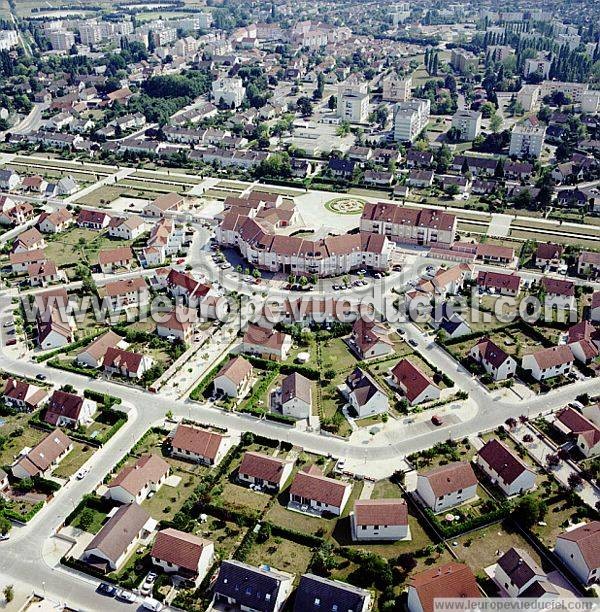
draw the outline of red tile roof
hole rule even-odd
[[[198,567],[201,556],[204,549],[212,544],[210,541],[188,533],[171,528],[168,528],[158,532],[151,551],[151,556],[155,559],[170,563],[195,573],[198,571]]]
[[[419,475],[427,478],[436,498],[464,489],[477,485],[478,480],[469,462],[455,462],[441,466],[427,473]]]
[[[477,598],[481,596],[475,577],[472,571],[467,565],[455,562],[451,562],[444,565],[429,569],[416,575],[412,578],[410,586],[415,587],[424,612],[433,612],[434,600],[438,598]]]
[[[139,494],[142,489],[150,483],[156,483],[162,478],[168,475],[170,468],[169,464],[159,456],[155,455],[144,455],[138,459],[133,466],[124,467],[108,484],[109,489],[119,486],[135,496]]]
[[[559,535],[558,539],[568,540],[575,543],[581,551],[583,558],[587,566],[590,570],[600,567],[600,521],[593,521],[588,524],[579,527]]]
[[[355,501],[354,510],[354,519],[357,526],[365,525],[369,526],[373,525],[388,526],[408,525],[408,510],[406,502],[401,499],[364,499]]]
[[[180,424],[177,428],[172,440],[172,447],[175,449],[187,450],[202,457],[214,460],[218,454],[219,448],[224,438],[219,434],[188,425]]]
[[[491,439],[481,448],[478,454],[502,479],[506,484],[510,484],[516,480],[520,475],[526,471],[532,471],[523,460],[512,452],[503,442],[495,439]]]
[[[417,368],[417,366],[407,359],[402,359],[391,370],[393,376],[399,385],[402,387],[409,402],[413,401],[431,385],[435,386],[432,380]]]
[[[345,492],[350,485],[327,477],[323,476],[321,470],[311,470],[311,473],[302,470],[297,473],[290,488],[290,495],[296,495],[303,498],[321,502],[337,508],[341,507]]]
[[[261,479],[270,483],[280,485],[286,463],[285,461],[261,453],[248,451],[244,455],[239,468],[239,473],[255,478]]]

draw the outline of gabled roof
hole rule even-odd
[[[431,379],[424,374],[417,366],[407,359],[401,359],[394,367],[391,371],[398,384],[402,387],[409,402],[413,401],[420,395],[430,386],[436,386]]]
[[[572,351],[568,345],[560,345],[541,349],[531,354],[534,359],[542,370],[566,364],[574,361],[574,357]]]
[[[311,403],[311,381],[302,375],[294,371],[283,379],[281,387],[281,400],[284,404],[294,398],[297,398],[309,404]]]
[[[136,502],[119,507],[115,513],[100,530],[87,546],[85,550],[87,552],[96,549],[100,551],[109,559],[114,563],[120,558],[127,549],[150,518],[150,515],[141,507]]]
[[[276,350],[281,350],[285,341],[288,336],[284,333],[276,330],[263,327],[253,324],[249,324],[243,338],[243,343],[253,345],[260,346]]]
[[[479,598],[481,595],[473,572],[466,564],[451,562],[440,566],[431,568],[414,576],[409,585],[415,589],[424,612],[433,612],[435,599],[442,598]]]
[[[533,559],[529,553],[522,549],[513,547],[506,552],[503,556],[498,559],[498,564],[509,577],[515,585],[519,589],[536,576],[546,577],[545,573],[541,568]]]
[[[171,442],[173,449],[187,450],[200,456],[214,460],[218,453],[221,444],[223,440],[223,436],[219,434],[185,424],[180,424],[177,428]]]
[[[400,525],[404,526],[408,525],[408,510],[406,502],[401,499],[360,499],[355,502],[354,509],[354,521],[357,526],[364,525],[370,526],[375,525],[396,526]]]
[[[576,436],[582,436],[586,441],[589,447],[592,448],[600,442],[600,428],[599,428],[576,410],[570,407],[567,407],[557,413],[556,420],[570,433]]]
[[[357,367],[346,379],[346,384],[353,395],[358,405],[363,406],[367,404],[375,394],[383,392],[373,378],[366,372]]]
[[[125,467],[112,479],[108,485],[109,489],[119,486],[136,497],[144,487],[151,483],[157,483],[160,479],[168,474],[170,467],[167,462],[157,455],[144,455],[138,459],[134,465]]]
[[[569,297],[575,295],[575,286],[573,282],[567,280],[545,277],[541,281],[541,286],[548,294],[565,296]]]
[[[105,368],[109,367],[119,369],[124,369],[128,372],[138,372],[144,358],[144,355],[137,353],[110,346],[106,349],[103,364]]]
[[[45,417],[45,421],[50,423],[56,425],[61,417],[67,418],[73,420],[78,420],[83,406],[84,399],[80,396],[59,390],[55,390],[49,399]]]
[[[238,356],[229,360],[219,371],[215,377],[216,378],[223,376],[232,381],[235,385],[239,385],[248,375],[252,373],[252,366],[243,356]]]
[[[477,485],[478,481],[476,476],[469,462],[454,462],[434,469],[424,474],[418,474],[427,479],[431,487],[436,498],[464,489]]]
[[[479,354],[481,360],[486,362],[496,369],[500,367],[510,356],[502,349],[496,345],[493,341],[486,337],[479,340],[475,346]]]
[[[210,541],[191,534],[171,528],[168,528],[158,532],[150,554],[154,558],[177,566],[193,572],[197,572],[199,563],[203,550],[208,546],[213,545]]]
[[[270,483],[281,484],[281,479],[284,473],[284,466],[289,462],[257,452],[247,451],[243,457],[239,469],[239,473],[263,480]]]
[[[294,612],[330,612],[334,610],[341,612],[359,612],[364,609],[365,600],[370,599],[370,592],[347,583],[321,577],[309,573],[302,576],[296,592],[294,607]]]
[[[320,470],[313,465],[309,472],[302,470],[298,471],[290,488],[290,495],[296,495],[306,499],[328,504],[330,506],[340,508],[342,504],[345,492],[350,485],[324,476]]]
[[[583,558],[589,570],[595,569],[600,567],[600,521],[592,521],[590,523],[562,533],[557,538],[575,543],[580,550]]]
[[[511,484],[522,474],[527,471],[532,472],[531,468],[519,457],[512,452],[503,442],[495,439],[491,439],[481,448],[478,454],[499,476],[507,484]]]
[[[57,428],[47,436],[24,456],[23,456],[16,462],[33,476],[37,475],[46,471],[55,460],[68,449],[72,442],[69,437]]]
[[[265,566],[255,567],[239,561],[225,560],[221,564],[214,586],[214,592],[232,599],[236,602],[236,608],[255,610],[261,612],[275,612],[280,588],[283,583],[291,579],[289,575],[281,573],[277,570]]]
[[[108,348],[115,348],[123,339],[123,338],[111,330],[101,335],[93,341],[79,353],[79,355],[86,354],[90,355],[96,361],[101,360],[104,356]]]
[[[361,354],[363,354],[378,344],[382,343],[392,347],[393,343],[389,338],[389,331],[381,324],[371,320],[367,320],[360,316],[354,323],[352,332],[354,341]]]

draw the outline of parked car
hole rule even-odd
[[[107,583],[102,582],[97,588],[97,592],[101,594],[109,597],[113,597],[115,596],[117,591],[116,587],[108,583]]]
[[[148,595],[152,592],[153,586],[156,580],[157,576],[156,572],[149,572],[141,586],[140,591],[142,595]]]
[[[436,426],[441,426],[443,423],[444,422],[442,417],[437,415],[433,415],[431,418],[431,422]]]
[[[124,589],[118,589],[116,594],[116,598],[124,602],[129,603],[133,603],[137,600],[137,596],[133,593]]]
[[[76,478],[79,480],[81,480],[85,478],[89,472],[89,468],[81,468],[77,473]]]
[[[409,341],[408,341],[411,346],[416,347],[418,346],[418,344],[416,340],[411,338]]]
[[[41,374],[37,374],[36,377],[37,380],[43,381],[47,379],[47,376],[45,374],[39,373]]]
[[[142,603],[142,608],[156,612],[160,612],[163,608],[163,604],[157,600],[151,597],[146,597]]]

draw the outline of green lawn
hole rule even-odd
[[[88,510],[87,514],[92,517],[90,525],[86,527],[85,531],[92,534],[96,534],[101,528],[103,524],[106,519],[106,514],[100,511],[93,508],[85,507],[74,519],[70,525],[76,528],[83,529],[83,527],[81,524],[81,517],[84,510]]]
[[[12,464],[15,457],[23,448],[27,447],[31,448],[37,445],[48,433],[34,428],[26,424],[31,415],[20,414],[15,416],[1,417],[5,422],[0,428],[0,435],[6,436],[6,439],[0,447],[0,465],[8,465]]]
[[[309,566],[313,553],[312,549],[280,537],[271,537],[266,542],[253,545],[245,562],[257,566],[264,564],[268,565],[273,568],[285,571],[295,575],[298,582],[301,575],[306,572]]]
[[[220,496],[224,503],[228,506],[239,510],[248,509],[259,511],[264,511],[271,498],[269,495],[255,492],[246,487],[230,482],[228,482],[223,485],[223,490]]]
[[[211,540],[214,544],[216,553],[220,559],[230,559],[242,540],[248,529],[244,527],[241,527],[232,522],[228,522],[209,516],[206,523],[201,523],[194,533],[199,536]]]
[[[74,441],[73,444],[73,450],[62,460],[57,468],[53,472],[53,476],[60,478],[68,478],[77,472],[81,467],[93,454],[93,448],[87,445]]]
[[[180,483],[175,487],[168,486],[164,483],[161,487],[151,498],[144,501],[142,505],[151,516],[157,520],[170,520],[180,509],[192,493],[194,488],[198,483],[197,479],[187,474],[182,473],[175,469],[171,469],[171,473],[181,477]]]
[[[332,369],[338,372],[347,372],[356,366],[358,361],[349,349],[347,345],[342,338],[333,338],[333,339],[322,342],[320,346],[321,356],[321,366],[323,370]]]

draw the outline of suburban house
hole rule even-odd
[[[437,513],[466,502],[473,499],[477,496],[477,490],[478,480],[469,462],[454,462],[434,469],[424,474],[419,474],[417,482],[417,492],[423,502],[432,510]]]
[[[44,238],[40,231],[34,227],[31,228],[27,229],[17,236],[13,242],[12,251],[14,253],[18,253],[42,249],[47,245]]]
[[[270,491],[280,492],[283,487],[292,473],[294,465],[294,461],[288,461],[260,453],[248,451],[245,452],[238,470],[237,478],[241,483],[255,485]]]
[[[60,208],[50,213],[46,212],[41,213],[38,219],[37,224],[38,229],[43,233],[54,234],[59,233],[65,230],[74,222],[74,218],[67,208]]]
[[[158,491],[170,474],[170,465],[158,455],[150,454],[141,456],[133,465],[124,467],[107,485],[106,497],[120,503],[127,504],[135,502],[140,503],[146,499],[149,493]]]
[[[564,532],[557,537],[554,552],[577,577],[583,585],[589,585],[593,583],[597,583],[600,576],[600,521],[592,521],[589,523]]]
[[[293,612],[323,612],[336,610],[340,612],[368,612],[372,606],[372,596],[369,591],[344,582],[325,578],[308,573],[301,576],[299,584],[296,590]]]
[[[34,216],[34,209],[31,204],[24,202],[16,202],[11,198],[4,195],[0,195],[0,225],[16,226],[21,225]]]
[[[494,381],[498,381],[505,380],[512,377],[516,373],[517,362],[502,349],[487,337],[483,337],[472,347],[469,353],[469,357],[482,366],[485,371],[490,375]]]
[[[48,396],[47,390],[24,381],[9,377],[6,382],[3,393],[3,398],[5,405],[22,412],[30,412],[36,409],[44,403]]]
[[[440,398],[440,388],[412,362],[407,359],[402,359],[390,370],[391,376],[393,381],[405,396],[410,405],[415,405]]]
[[[213,380],[213,388],[215,392],[230,397],[240,399],[246,396],[252,387],[253,373],[252,365],[242,356],[238,356],[229,360],[219,371]]]
[[[500,487],[507,496],[519,495],[534,488],[536,484],[536,473],[522,459],[511,451],[503,442],[496,439],[490,439],[479,451],[477,457],[477,465],[487,474],[494,484]]]
[[[296,372],[292,372],[282,380],[281,387],[276,391],[283,415],[299,419],[305,419],[310,417],[312,410],[312,382],[304,376]]]
[[[33,264],[40,264],[48,260],[43,249],[35,249],[34,250],[18,252],[18,253],[9,253],[9,264],[10,262],[12,272],[17,274],[27,272],[29,266]]]
[[[544,293],[544,305],[547,307],[572,310],[576,308],[575,291],[575,284],[571,281],[547,277],[543,277],[539,285]]]
[[[128,246],[115,247],[117,248],[99,250],[98,259],[98,264],[102,273],[107,274],[117,271],[118,269],[129,270],[135,261],[135,257],[132,249]]]
[[[204,579],[214,559],[214,544],[210,541],[189,533],[172,528],[167,528],[158,532],[150,553],[152,563],[168,574],[175,574],[186,580],[190,580],[197,585]]]
[[[294,575],[280,571],[265,565],[257,567],[235,560],[224,560],[221,564],[213,589],[213,599],[209,609],[225,609],[270,612],[280,612],[292,591]]]
[[[98,368],[102,366],[106,352],[109,348],[127,348],[127,342],[120,336],[111,330],[109,330],[94,340],[78,354],[76,360],[78,365],[85,366],[92,368]]]
[[[142,218],[136,215],[125,217],[115,217],[111,219],[108,228],[108,233],[110,237],[126,240],[134,240],[144,233],[146,229],[146,224]]]
[[[361,360],[379,357],[386,355],[394,351],[394,347],[392,342],[389,337],[389,330],[382,324],[359,317],[354,323],[351,335],[347,342],[352,350],[353,349]]]
[[[180,297],[184,299],[186,304],[191,307],[197,307],[199,303],[210,291],[210,285],[205,284],[194,278],[191,274],[171,269],[168,275],[166,283],[169,294],[176,298]]]
[[[577,273],[583,276],[597,276],[600,271],[600,253],[593,251],[583,251],[578,255],[577,266]]]
[[[408,510],[406,502],[401,499],[360,499],[355,502],[353,511],[350,516],[352,539],[359,542],[364,541],[395,541],[412,539],[408,519]]]
[[[147,284],[143,277],[137,277],[130,279],[124,279],[108,282],[103,288],[104,297],[108,301],[108,305],[115,311],[119,311],[128,307],[142,305],[147,303],[149,299],[149,292]]]
[[[68,426],[66,427],[76,428],[92,422],[92,416],[96,412],[97,408],[96,402],[75,394],[59,390],[55,390],[49,398],[45,412],[44,421],[58,427]]]
[[[575,359],[584,364],[592,362],[600,353],[600,333],[593,324],[587,320],[583,320],[568,329],[565,340],[572,352]]]
[[[488,243],[478,243],[476,249],[475,256],[475,260],[485,263],[492,264],[504,265],[508,266],[513,264],[515,260],[515,250],[511,247]]]
[[[538,583],[547,583],[547,575],[527,551],[520,548],[512,547],[498,559],[497,563],[494,570],[494,580],[499,587],[510,597],[527,597],[531,591],[527,591]]]
[[[180,210],[184,202],[184,198],[178,194],[173,192],[172,192],[159,195],[155,200],[144,207],[143,214],[153,217],[163,217],[167,214],[174,214]]]
[[[553,423],[556,428],[571,439],[575,441],[580,452],[586,457],[591,457],[600,453],[600,428],[576,410],[569,406],[559,411]]]
[[[491,271],[479,271],[476,281],[478,288],[482,291],[515,297],[519,295],[522,279],[520,276],[514,273],[510,274]]]
[[[559,375],[567,375],[571,370],[574,364],[574,357],[571,348],[567,345],[560,345],[547,348],[540,349],[530,354],[525,355],[522,359],[522,368],[530,372],[535,379],[539,381],[546,380]]]
[[[181,458],[186,460],[211,466],[217,466],[234,442],[229,435],[223,435],[190,425],[180,423],[171,435],[170,443],[172,456]]]
[[[354,411],[358,419],[387,412],[389,406],[389,399],[387,395],[373,378],[372,376],[358,367],[356,367],[353,372],[348,375],[345,382],[348,401]]]
[[[54,262],[48,260],[42,262],[29,264],[27,268],[27,274],[30,286],[34,287],[41,286],[45,286],[51,283],[56,282],[64,277],[58,269]]]
[[[292,346],[292,337],[282,332],[252,324],[249,324],[242,339],[241,352],[259,356],[266,359],[281,361],[285,360]]]
[[[127,378],[134,378],[139,379],[149,370],[152,365],[152,359],[140,353],[133,352],[114,347],[108,347],[105,352],[103,363],[104,373],[111,375],[118,375]]]
[[[445,598],[480,598],[481,594],[475,577],[468,565],[453,561],[442,565],[428,569],[413,576],[408,587],[407,607],[409,612],[434,612],[434,599]]]
[[[0,497],[2,497],[2,492],[6,491],[7,490],[9,486],[9,482],[8,475],[4,470],[0,468]]]
[[[161,337],[165,337],[170,340],[176,339],[186,344],[190,343],[199,323],[198,312],[195,308],[190,308],[183,305],[177,305],[174,309],[167,313],[157,321],[156,328],[157,334]]]
[[[82,209],[77,216],[76,222],[79,227],[95,230],[102,230],[109,226],[111,218],[106,212]]]
[[[139,544],[149,539],[156,527],[156,521],[139,505],[135,503],[130,503],[117,508],[87,546],[82,554],[82,560],[89,565],[106,573],[119,570]]]
[[[325,477],[322,472],[315,464],[297,472],[289,490],[290,497],[288,508],[313,514],[322,514],[326,512],[340,517],[353,489],[351,484]]]
[[[58,428],[47,435],[44,439],[33,448],[24,448],[15,462],[11,467],[11,471],[14,477],[18,479],[32,478],[38,476],[44,477],[50,474],[69,453],[73,448],[73,444],[69,437]]]
[[[538,244],[535,254],[535,266],[544,269],[548,269],[555,272],[562,263],[562,258],[564,251],[564,247],[565,246],[549,242]]]

